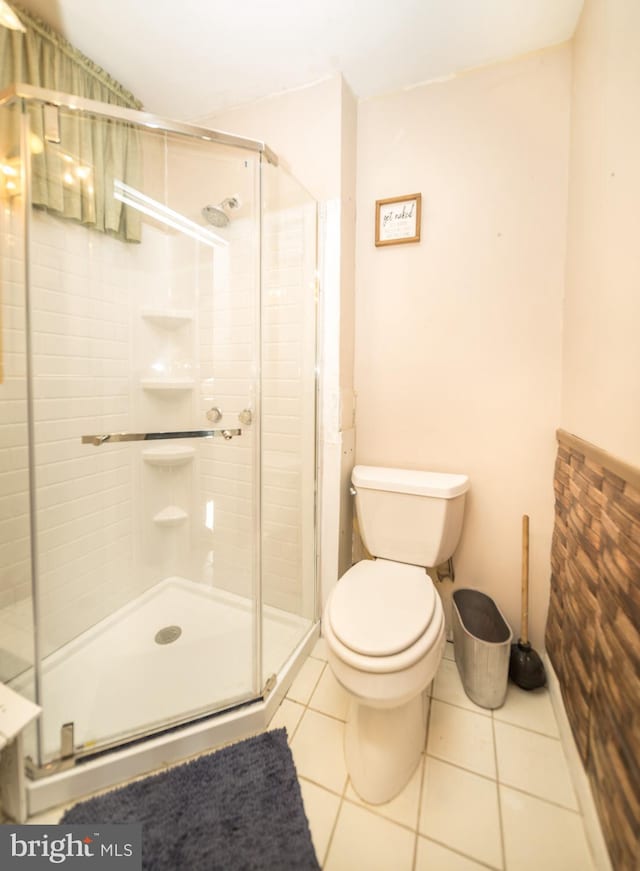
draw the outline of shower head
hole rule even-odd
[[[219,228],[226,227],[229,223],[230,218],[226,212],[224,211],[225,207],[232,209],[236,208],[240,205],[237,197],[228,197],[217,205],[206,205],[202,210],[202,214],[209,223]]]

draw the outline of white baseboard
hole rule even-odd
[[[561,741],[580,808],[583,815],[586,835],[597,871],[613,871],[592,792],[590,783],[577,748],[565,708],[558,678],[546,652],[543,656],[550,696],[560,734]]]

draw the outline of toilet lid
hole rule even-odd
[[[329,607],[329,615],[333,632],[345,646],[358,653],[370,656],[389,656],[407,649],[425,633],[433,617],[436,593],[433,583],[423,568],[378,559],[361,561],[355,565],[340,579],[331,596]]]

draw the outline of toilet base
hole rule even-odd
[[[425,742],[429,698],[425,690],[403,705],[391,708],[373,708],[361,703],[352,696],[345,733],[345,759],[348,772],[355,790],[362,799],[371,804],[381,804],[387,802],[400,792],[409,781],[418,764]]]

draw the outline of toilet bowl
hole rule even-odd
[[[327,602],[323,626],[330,666],[335,676],[351,697],[345,737],[345,761],[355,790],[367,803],[376,804],[386,802],[401,790],[410,778],[417,765],[424,746],[426,731],[427,699],[423,692],[430,684],[441,660],[445,641],[444,615],[440,598],[424,569],[383,560],[366,560],[355,565],[344,575]],[[351,625],[348,615],[359,597],[356,618]],[[384,596],[385,586],[394,592],[394,596]],[[374,588],[374,592],[362,593],[365,585]]]
[[[383,804],[403,789],[418,764],[425,743],[428,706],[426,691],[438,668],[445,644],[445,622],[441,600],[425,568],[433,564],[421,560],[438,557],[439,563],[449,558],[459,539],[464,495],[468,486],[467,476],[443,476],[430,473],[356,466],[351,479],[356,490],[356,505],[366,546],[377,558],[358,562],[344,574],[328,597],[323,617],[323,634],[326,640],[329,665],[338,681],[351,696],[345,735],[345,762],[355,791],[370,804]],[[406,552],[421,561],[417,565],[397,559]],[[450,504],[437,506],[429,505],[424,514],[424,499]],[[427,535],[423,523],[425,517],[436,532]]]

